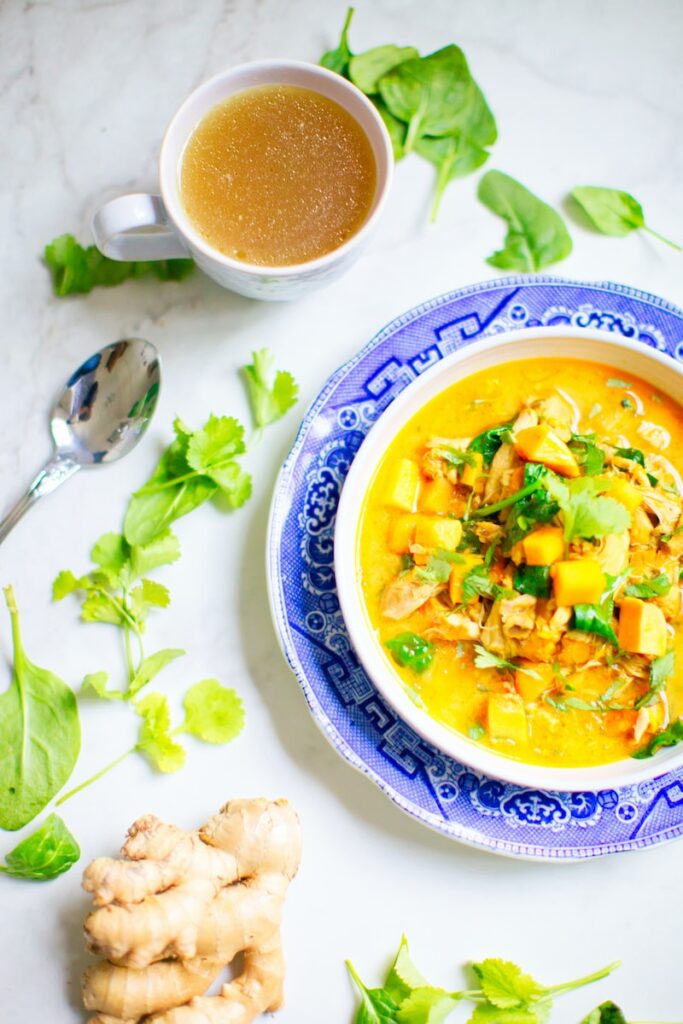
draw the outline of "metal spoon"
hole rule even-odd
[[[160,362],[156,348],[150,343],[141,339],[124,339],[107,346],[84,362],[71,376],[52,412],[50,427],[55,446],[54,454],[32,483],[27,492],[0,523],[0,544],[26,512],[38,499],[51,492],[80,469],[117,461],[134,448],[147,428],[156,407],[161,378]]]

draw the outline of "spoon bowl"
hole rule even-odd
[[[0,523],[0,544],[29,508],[41,497],[51,492],[78,470],[116,461],[129,453],[137,444],[147,428],[155,410],[161,383],[160,361],[156,348],[146,340],[134,338],[121,340],[107,346],[87,359],[69,378],[53,410],[50,423],[55,449],[53,456],[32,483],[27,492]]]

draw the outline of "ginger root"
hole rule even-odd
[[[282,909],[287,889],[299,866],[301,850],[300,828],[297,816],[286,800],[233,800],[197,831],[188,833],[147,814],[133,823],[122,851],[123,859],[97,858],[84,871],[83,887],[92,894],[95,908],[84,925],[89,949],[106,957],[86,971],[83,980],[83,998],[86,1009],[94,1012],[89,1024],[249,1024],[257,1015],[281,1007],[284,969],[280,932]],[[218,997],[202,995],[240,951],[244,953],[243,974],[223,986]]]

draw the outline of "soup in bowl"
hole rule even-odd
[[[447,753],[480,770],[519,784],[559,789],[597,788],[652,776],[683,761],[683,684],[683,633],[680,579],[683,555],[683,372],[669,357],[609,334],[535,329],[493,337],[448,357],[405,390],[370,432],[350,470],[340,502],[335,539],[335,566],[342,610],[355,648],[371,679],[406,721]]]

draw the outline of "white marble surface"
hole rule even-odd
[[[50,582],[60,567],[84,568],[89,547],[100,532],[118,527],[128,494],[153,464],[176,412],[196,424],[209,412],[247,414],[236,370],[253,348],[268,344],[301,381],[302,404],[270,433],[251,460],[256,491],[247,509],[226,518],[209,506],[178,525],[185,557],[166,574],[175,604],[150,624],[150,644],[187,643],[188,657],[167,671],[166,688],[175,702],[187,683],[212,674],[238,687],[248,708],[244,737],[221,751],[193,743],[182,775],[161,778],[135,757],[63,809],[87,859],[117,848],[130,821],[146,810],[191,827],[231,795],[286,794],[302,813],[306,856],[287,908],[288,997],[281,1024],[351,1020],[352,999],[342,960],[351,955],[371,981],[405,929],[418,960],[435,979],[453,987],[461,961],[495,953],[512,957],[548,980],[560,980],[620,957],[625,965],[612,982],[563,1000],[552,1019],[571,1024],[602,997],[621,1000],[631,1020],[680,1019],[680,844],[570,867],[532,865],[473,852],[423,830],[338,759],[309,717],[304,701],[278,650],[267,610],[263,549],[270,489],[304,407],[329,373],[399,311],[444,290],[494,275],[483,259],[502,238],[502,227],[474,200],[475,178],[451,187],[436,228],[424,223],[432,171],[416,159],[399,167],[391,203],[375,244],[354,270],[327,290],[294,305],[260,305],[230,295],[199,276],[179,286],[140,282],[70,300],[54,300],[39,256],[44,242],[69,229],[88,241],[89,214],[100,199],[129,188],[154,188],[156,154],[165,123],[184,96],[206,76],[234,62],[275,55],[314,60],[337,37],[345,3],[308,0],[164,0],[4,2],[0,6],[0,285],[3,315],[0,385],[0,483],[4,505],[18,495],[49,450],[44,411],[67,372],[95,348],[122,335],[140,334],[158,344],[166,366],[162,401],[148,440],[125,464],[75,479],[22,523],[2,549],[1,580],[16,584],[29,654],[75,684],[85,672],[120,664],[116,637],[105,627],[79,625],[75,603],[50,604]],[[654,227],[683,240],[683,134],[681,124],[683,8],[678,0],[567,2],[560,0],[378,0],[359,5],[352,39],[359,49],[388,40],[414,44],[425,52],[454,40],[463,46],[498,118],[501,137],[491,164],[517,176],[551,202],[576,183],[606,183],[630,188],[642,201]],[[0,1021],[65,1024],[79,1020],[78,976],[86,960],[79,927],[87,904],[77,870],[46,886],[0,880]],[[569,277],[622,280],[683,304],[682,258],[644,236],[613,241],[574,229],[575,253],[558,270]],[[74,777],[78,780],[131,743],[135,722],[127,707],[83,705],[84,748]],[[8,620],[0,611],[0,643],[8,652]],[[0,852],[8,852],[18,837],[2,834]]]

